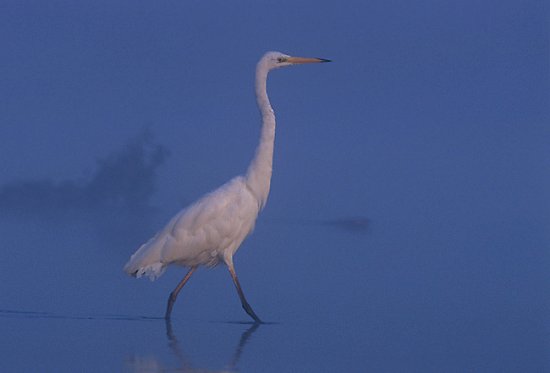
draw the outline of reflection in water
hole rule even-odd
[[[232,356],[225,368],[212,370],[204,368],[200,368],[194,367],[189,356],[185,354],[176,335],[174,333],[171,321],[168,319],[166,322],[166,333],[168,340],[168,345],[177,361],[179,366],[175,368],[166,368],[159,360],[154,357],[142,358],[138,357],[134,357],[127,361],[127,366],[133,372],[161,372],[170,371],[186,373],[209,372],[236,372],[238,363],[246,345],[249,341],[252,335],[259,327],[260,323],[254,323],[247,329],[243,332],[236,346]]]

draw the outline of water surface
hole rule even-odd
[[[175,306],[173,322],[167,325],[162,318],[167,295],[185,272],[175,267],[154,283],[127,277],[120,269],[133,248],[150,233],[137,228],[126,227],[127,237],[112,236],[113,223],[105,227],[105,219],[67,214],[4,216],[1,227],[5,247],[1,280],[0,322],[2,326],[2,371],[125,371],[129,372],[204,371],[278,372],[283,371],[542,371],[548,368],[544,273],[543,236],[538,225],[515,223],[515,232],[503,236],[498,221],[484,226],[469,222],[448,229],[438,220],[419,224],[352,217],[320,219],[261,219],[255,232],[236,256],[236,265],[245,291],[256,312],[269,323],[254,326],[243,311],[225,267],[198,271],[181,294]],[[471,233],[462,236],[467,227]]]

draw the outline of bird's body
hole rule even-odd
[[[267,52],[259,62],[256,71],[256,93],[257,101],[262,117],[262,126],[259,144],[254,157],[245,175],[236,177],[183,210],[173,217],[166,227],[136,251],[124,268],[128,274],[138,277],[146,275],[153,279],[161,275],[169,264],[174,264],[191,268],[170,296],[165,317],[169,319],[176,296],[198,266],[214,266],[222,262],[227,265],[235,284],[244,309],[257,322],[261,322],[245,299],[233,266],[233,256],[247,236],[252,232],[258,215],[266,203],[269,194],[271,177],[275,134],[275,117],[266,92],[267,75],[269,71],[279,67],[305,63],[329,62],[325,59],[292,57],[278,52]]]
[[[182,266],[191,267],[202,265],[211,267],[230,259],[243,241],[253,229],[259,210],[258,201],[246,185],[246,179],[240,176],[231,180],[214,191],[206,195],[173,217],[166,227],[140,248],[132,257],[124,270],[137,276],[146,275],[153,279],[161,275],[168,264],[177,264]]]

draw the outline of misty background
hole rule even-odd
[[[0,314],[7,354],[1,370],[99,370],[159,371],[170,368],[190,372],[192,367],[246,371],[541,371],[548,369],[550,178],[550,48],[547,1],[476,1],[454,2],[423,0],[415,2],[397,1],[210,2],[76,1],[5,1],[0,6],[0,161],[0,232],[2,236],[0,283]],[[331,59],[333,63],[289,68],[270,73],[268,91],[278,121],[271,195],[254,231],[234,259],[246,295],[259,316],[273,323],[250,330],[226,269],[199,270],[175,304],[173,330],[166,329],[161,319],[167,297],[184,272],[174,267],[154,283],[128,278],[121,270],[128,257],[183,207],[245,170],[258,142],[260,123],[253,91],[255,63],[266,50]]]

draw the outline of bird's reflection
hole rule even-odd
[[[260,323],[254,323],[242,333],[230,360],[223,369],[214,369],[214,370],[196,367],[192,363],[189,357],[182,348],[180,342],[175,333],[172,325],[171,320],[167,319],[165,324],[166,328],[166,335],[168,339],[168,345],[172,353],[178,362],[178,366],[174,368],[167,368],[161,362],[154,358],[141,359],[137,358],[132,359],[129,363],[133,372],[160,372],[171,371],[185,373],[212,372],[237,372],[237,366],[246,346],[252,335],[259,327]]]

